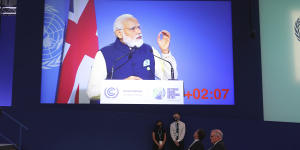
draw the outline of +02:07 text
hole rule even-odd
[[[223,99],[225,100],[229,91],[229,89],[218,89],[218,88],[211,91],[207,90],[209,89],[204,88],[200,90],[201,89],[196,88],[194,89],[193,89],[192,93],[189,91],[188,91],[183,95],[189,99],[191,98],[189,97],[196,99],[196,100],[201,99],[215,99],[220,100],[218,99]]]

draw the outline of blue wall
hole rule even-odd
[[[11,106],[12,102],[12,89],[13,81],[12,83],[13,75],[13,69],[14,55],[15,35],[15,30],[16,16],[1,16],[0,19],[0,48],[0,68],[1,72],[0,77],[0,106]]]
[[[258,8],[257,1],[251,5],[247,2],[243,1],[233,0],[232,4],[233,12],[233,28],[235,68],[236,106],[171,106],[167,105],[163,106],[151,105],[52,105],[40,104],[40,88],[41,62],[43,11],[43,3],[39,1],[32,2],[18,1],[16,50],[13,94],[14,106],[6,110],[21,121],[31,129],[24,133],[24,149],[29,150],[55,150],[70,149],[74,150],[89,149],[105,149],[109,150],[126,149],[131,149],[135,150],[146,149],[150,150],[152,146],[151,137],[151,131],[155,120],[160,119],[165,120],[166,127],[171,121],[171,114],[178,111],[182,113],[182,120],[186,122],[188,130],[186,137],[186,146],[192,142],[192,134],[196,128],[203,128],[207,131],[214,128],[221,128],[224,132],[225,136],[224,138],[227,148],[232,150],[275,149],[293,150],[298,149],[297,144],[300,137],[299,131],[300,129],[300,124],[268,122],[264,122],[262,118],[262,108],[260,58],[260,53],[259,38],[255,36],[250,37],[253,26],[259,36],[258,23]],[[207,136],[204,142],[207,149],[209,142]],[[254,11],[250,11],[249,6],[254,6]]]

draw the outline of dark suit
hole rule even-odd
[[[180,141],[179,144],[181,146],[177,147],[176,145],[173,140],[172,142],[171,140],[171,149],[174,150],[184,150],[184,140]]]
[[[212,146],[212,147],[209,148],[209,150],[226,150],[225,147],[224,142],[222,141],[218,142],[217,143],[217,144]]]
[[[191,145],[189,149],[187,150],[204,150],[204,146],[201,142],[200,140]]]

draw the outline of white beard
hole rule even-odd
[[[125,35],[123,31],[122,33],[123,37],[123,42],[131,48],[133,47],[137,47],[138,48],[142,46],[143,44],[143,39],[136,39],[140,36],[142,36],[142,34],[137,35],[134,39],[130,38],[130,37]]]

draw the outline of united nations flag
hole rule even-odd
[[[45,69],[50,69],[54,67],[58,67],[60,65],[61,59],[62,48],[63,40],[64,28],[65,24],[62,19],[58,14],[59,13],[53,6],[45,4],[45,9],[44,24],[43,43],[43,47],[42,68]]]
[[[67,9],[69,5],[69,1],[65,0],[59,0],[61,1],[53,0],[45,0],[44,26],[43,38],[42,61],[42,68],[41,103],[53,103],[55,102],[57,83],[59,75],[59,71],[61,63],[64,37],[66,22],[67,16],[68,14]]]
[[[294,61],[295,75],[296,81],[300,82],[300,10],[294,10],[296,11],[292,11],[291,16],[292,19],[291,19],[294,31],[293,35],[294,35],[292,39],[293,39],[293,45],[294,57]]]
[[[300,40],[300,17],[296,20],[294,28],[295,31],[295,35],[299,42]]]

